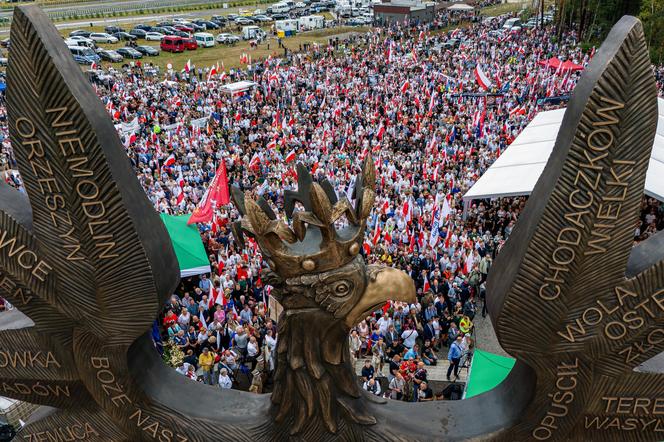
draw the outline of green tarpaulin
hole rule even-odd
[[[161,218],[169,234],[176,255],[179,262],[182,277],[211,272],[210,264],[196,224],[187,225],[190,215],[172,216],[174,215],[161,214]]]
[[[481,394],[494,388],[502,382],[508,375],[515,363],[515,359],[476,349],[474,353],[472,363],[466,388],[465,398],[469,398]]]

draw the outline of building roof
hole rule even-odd
[[[548,160],[553,149],[566,109],[559,109],[550,111],[541,112],[533,119],[504,152],[466,193],[463,198],[467,200],[527,195],[531,193]],[[664,202],[664,100],[658,97],[658,123],[645,184],[645,194]]]

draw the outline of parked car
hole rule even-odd
[[[118,39],[118,41],[135,41],[137,40],[137,36],[131,34],[123,31],[124,32],[118,32],[113,34],[114,37]]]
[[[126,31],[122,28],[118,26],[106,26],[104,29],[106,33],[110,34],[114,34],[120,32],[124,32]]]
[[[107,33],[91,33],[88,38],[89,38],[95,42],[110,43],[117,43],[118,39],[115,37]]]
[[[190,36],[190,34],[186,32],[178,30],[171,34],[168,35],[176,36],[184,38],[189,38]]]
[[[228,14],[227,16],[227,20],[229,21],[233,21],[240,16],[237,14]]]
[[[235,19],[235,23],[239,25],[251,25],[255,24],[254,20],[251,19],[247,17],[239,17]]]
[[[68,46],[83,46],[88,47],[94,49],[96,45],[94,41],[88,38],[80,36],[74,36],[65,40]],[[68,43],[73,41],[73,44]]]
[[[183,25],[188,27],[193,28],[194,32],[201,32],[206,30],[205,26],[203,25],[198,24],[194,22],[184,22]]]
[[[143,57],[143,54],[135,49],[131,47],[125,47],[117,49],[117,53],[121,55],[126,58],[135,59],[139,59]]]
[[[359,18],[350,18],[344,23],[348,26],[361,26],[365,25],[365,23],[363,19]]]
[[[239,42],[240,41],[240,37],[234,35],[229,33],[221,33],[217,35],[216,39],[217,43],[224,44],[234,44]]]
[[[173,27],[177,30],[189,33],[193,33],[194,32],[194,28],[179,24],[181,25],[176,25]]]
[[[73,38],[65,38],[64,41],[67,47],[77,46],[88,47],[92,49],[95,49],[94,42],[92,42],[92,45],[88,45],[81,41],[77,40]]]
[[[78,30],[76,30],[69,33],[70,38],[71,37],[75,37],[79,36],[88,38],[91,33],[90,31]]]
[[[185,51],[185,45],[183,37],[173,36],[165,36],[161,41],[160,46],[161,50],[166,52],[170,52],[177,53]]]
[[[7,48],[10,46],[10,38],[6,38],[0,41],[0,46]]]
[[[93,63],[98,63],[100,60],[100,56],[96,54],[93,50],[87,47],[81,46],[69,46],[68,48],[74,59],[77,63],[86,65],[90,65]]]
[[[226,16],[220,15],[213,15],[210,20],[213,22],[218,23],[226,23],[228,20]]]
[[[195,50],[198,48],[198,44],[196,40],[193,38],[183,38],[184,44],[186,50]]]
[[[254,21],[261,22],[268,22],[272,21],[272,19],[266,15],[262,15],[260,13],[259,15],[255,15],[251,17]]]
[[[122,55],[120,55],[117,51],[113,50],[106,49],[102,49],[102,50],[98,52],[98,54],[102,60],[104,60],[112,62],[121,62],[123,59]]]
[[[146,40],[151,41],[160,41],[164,38],[164,34],[157,32],[147,32],[145,38]]]
[[[148,31],[144,30],[145,29],[134,28],[128,33],[138,38],[145,38]]]
[[[162,27],[157,27],[153,28],[153,31],[159,32],[165,35],[175,35],[178,31],[179,30],[171,26],[160,26]]]
[[[220,29],[220,26],[212,21],[211,21],[199,19],[195,20],[191,23],[201,26],[204,26],[206,30]]]
[[[135,47],[135,49],[141,53],[146,56],[158,56],[161,52],[156,48],[152,46],[146,45],[140,45]]]
[[[272,15],[271,16],[272,20],[276,21],[280,20],[284,20],[289,19],[289,16],[286,14],[274,14]]]
[[[145,24],[138,24],[134,26],[134,29],[141,29],[147,32],[151,31],[152,26]]]

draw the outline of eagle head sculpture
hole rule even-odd
[[[272,400],[276,421],[280,422],[290,415],[293,419],[291,434],[298,433],[313,415],[319,416],[329,432],[337,432],[337,419],[346,419],[356,424],[375,424],[375,419],[367,410],[351,363],[347,337],[350,329],[368,314],[378,309],[389,300],[415,302],[414,281],[402,271],[387,267],[366,265],[360,253],[366,227],[366,222],[374,203],[375,168],[371,156],[367,156],[353,189],[354,205],[345,197],[339,199],[329,181],[314,182],[306,167],[299,163],[297,167],[298,191],[286,190],[284,196],[285,212],[291,226],[278,217],[262,197],[256,200],[234,187],[232,193],[234,203],[244,217],[233,225],[234,236],[242,246],[245,233],[256,240],[269,267],[264,271],[265,281],[274,287],[272,294],[285,308],[278,321],[278,355]],[[294,210],[299,202],[305,210]]]

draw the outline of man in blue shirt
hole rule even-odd
[[[205,295],[209,294],[210,290],[210,280],[208,279],[206,274],[203,274],[199,283],[199,286]]]
[[[456,381],[458,378],[458,373],[459,365],[462,354],[461,346],[462,336],[458,335],[455,341],[451,345],[448,354],[448,359],[450,364],[447,373],[447,380],[450,381],[450,376],[453,370]]]

